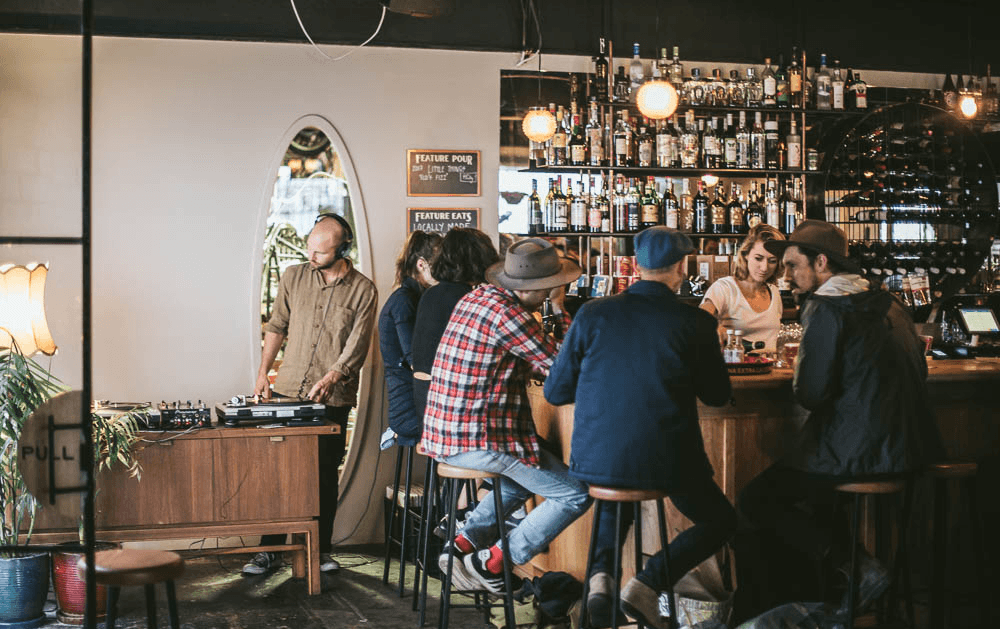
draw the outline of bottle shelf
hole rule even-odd
[[[518,172],[542,174],[546,173],[561,174],[567,173],[572,174],[615,172],[620,174],[637,176],[646,175],[682,176],[697,177],[707,174],[714,174],[732,177],[744,175],[749,177],[775,175],[803,175],[812,176],[825,174],[824,172],[799,169],[743,169],[721,168],[705,168],[701,167],[687,168],[635,167],[589,166],[579,165],[577,166],[548,166],[522,169]]]
[[[534,234],[524,234],[522,235],[537,237],[585,237],[604,238],[613,237],[617,238],[634,237],[643,230],[631,232],[615,232],[611,233],[603,232],[545,232]],[[741,238],[746,236],[746,233],[713,233],[681,232],[692,238]]]
[[[765,107],[743,106],[721,106],[699,105],[687,105],[679,104],[675,113],[691,110],[696,113],[738,113],[742,111],[750,113],[757,112],[769,114],[800,114],[804,113],[808,116],[815,115],[825,116],[829,115],[842,116],[862,116],[867,114],[870,110],[826,110],[807,108],[779,107],[769,106]],[[631,102],[599,101],[598,107],[609,107],[620,110],[625,109],[638,111],[636,104]]]

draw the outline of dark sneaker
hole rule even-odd
[[[657,629],[669,629],[669,621],[662,617],[659,612],[658,593],[648,586],[637,579],[633,577],[622,590],[620,610],[643,625]]]
[[[607,572],[599,572],[592,575],[589,580],[589,589],[587,601],[587,613],[590,618],[591,627],[603,628],[612,626],[612,613],[614,605],[614,585],[612,577]],[[618,625],[627,624],[620,617]]]
[[[340,566],[339,562],[332,558],[331,554],[327,553],[320,553],[320,563],[319,570],[323,573],[332,573],[340,570]]]
[[[245,576],[254,576],[264,574],[280,566],[282,561],[277,553],[259,552],[252,558],[250,562],[244,565],[241,572]]]
[[[454,573],[452,577],[454,583],[459,583],[460,589],[473,590],[485,590],[493,594],[502,594],[504,590],[504,580],[502,574],[495,574],[487,569],[486,563],[491,557],[491,549],[485,549],[480,551],[465,555],[460,564],[456,561]]]
[[[865,553],[860,558],[860,564],[859,568],[860,582],[855,608],[855,614],[864,613],[870,605],[885,593],[891,582],[891,577],[887,568],[877,559]],[[840,607],[837,611],[838,617],[846,618],[848,602],[848,592],[845,591]],[[840,570],[849,576],[850,566],[849,562]]]

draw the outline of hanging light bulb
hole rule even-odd
[[[701,179],[704,184],[708,187],[713,187],[718,184],[719,180],[718,176],[711,174],[704,174]]]
[[[643,115],[651,119],[663,119],[672,115],[676,110],[678,103],[678,96],[675,88],[670,82],[657,79],[653,79],[642,84],[636,94],[636,103],[639,110]]]
[[[975,117],[978,111],[978,104],[974,95],[970,93],[965,93],[961,95],[959,103],[960,110],[966,118],[971,118]]]
[[[522,128],[525,135],[532,141],[538,143],[544,143],[553,137],[556,129],[556,122],[555,118],[549,110],[544,107],[536,106],[529,109],[522,122]]]

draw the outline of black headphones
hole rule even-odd
[[[336,259],[345,258],[353,242],[353,231],[347,220],[338,214],[330,212],[324,212],[317,215],[314,225],[326,218],[331,218],[336,220],[344,230],[346,238],[342,244],[336,249],[335,254]]]

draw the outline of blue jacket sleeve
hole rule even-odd
[[[410,300],[402,300],[393,311],[392,315],[403,358],[406,362],[406,365],[412,368],[413,363],[412,350],[413,331],[416,319],[416,307]]]
[[[584,354],[586,341],[585,322],[585,313],[580,311],[570,327],[544,385],[544,396],[548,402],[554,405],[565,405],[575,402],[577,383]]]

